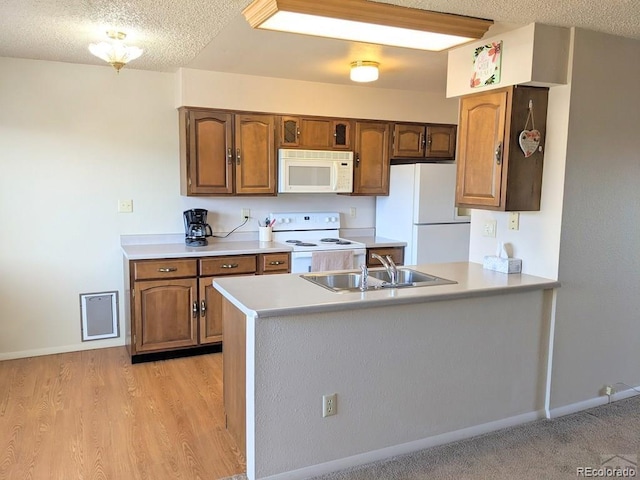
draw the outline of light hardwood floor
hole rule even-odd
[[[124,347],[119,347],[6,361],[0,362],[0,480],[7,480],[95,480],[171,480],[214,480],[246,471],[244,460],[225,428],[222,388],[222,353],[132,365]]]

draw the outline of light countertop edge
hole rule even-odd
[[[125,257],[129,260],[158,259],[169,258],[187,258],[212,256],[235,255],[268,253],[287,252],[291,252],[292,248],[284,244],[275,242],[260,242],[256,240],[254,241],[245,241],[233,242],[229,241],[221,242],[212,242],[211,240],[207,246],[199,247],[189,247],[182,243],[168,243],[133,245],[122,245],[121,248]]]
[[[182,258],[216,256],[287,252],[293,251],[292,247],[283,243],[273,242],[261,242],[257,240],[227,241],[221,241],[209,240],[209,245],[202,247],[187,247],[184,242],[178,243],[121,244],[121,248],[125,258],[129,260],[139,260],[173,258]],[[365,244],[366,248],[379,247],[385,247],[406,246],[407,243],[381,237],[366,236],[362,237],[346,237],[350,240]]]
[[[397,247],[406,247],[406,242],[391,239],[382,237],[374,236],[345,236],[345,239],[350,240],[356,242],[362,243],[368,248],[374,248]]]
[[[506,274],[484,270],[480,264],[463,262],[457,263],[421,265],[411,268],[444,278],[455,280],[458,284],[395,289],[389,289],[341,294],[330,291],[305,280],[298,274],[275,275],[265,276],[216,278],[213,283],[214,287],[246,315],[257,318],[266,318],[280,316],[289,316],[310,313],[343,311],[353,309],[454,300],[466,298],[492,296],[532,291],[554,289],[560,287],[559,281],[523,274]]]

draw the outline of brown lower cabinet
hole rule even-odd
[[[290,254],[286,252],[259,254],[192,258],[186,259],[134,260],[125,262],[125,281],[129,291],[126,324],[128,349],[133,361],[142,361],[151,354],[176,352],[187,353],[196,353],[196,349],[208,346],[219,345],[223,342],[222,297],[212,285],[214,279],[221,276],[275,273],[288,273],[290,269]]]
[[[382,266],[381,262],[376,258],[372,256],[373,252],[377,254],[384,258],[389,254],[396,265],[404,265],[404,253],[405,247],[375,247],[373,248],[367,248],[367,257],[366,259],[367,267],[378,267]]]

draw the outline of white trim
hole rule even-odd
[[[609,401],[608,397],[604,395],[579,402],[552,409],[549,413],[551,419],[556,418],[588,409],[607,404]],[[640,392],[637,392],[632,389],[627,389],[616,393],[611,396],[611,402],[613,402],[640,395]],[[640,390],[640,386],[635,386],[636,389]]]
[[[552,418],[550,408],[553,359],[556,317],[557,297],[557,289],[553,289],[550,310],[549,340],[547,354],[547,366],[545,384],[545,414],[548,419]]]
[[[4,353],[0,353],[0,361],[11,360],[30,357],[67,353],[113,347],[124,346],[126,341],[121,337],[119,338],[104,340],[99,340],[95,342],[87,343],[85,342],[77,344],[55,347],[17,351]]]
[[[381,449],[299,469],[259,478],[259,480],[300,480],[370,463],[390,458],[394,456],[406,454],[465,439],[491,432],[545,418],[545,410],[539,410],[467,428]],[[255,477],[248,476],[248,480],[255,480]]]

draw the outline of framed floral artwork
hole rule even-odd
[[[470,87],[473,88],[496,84],[500,82],[501,63],[502,51],[502,41],[500,41],[480,46],[474,50],[473,57],[473,67],[472,76],[470,80]]]

